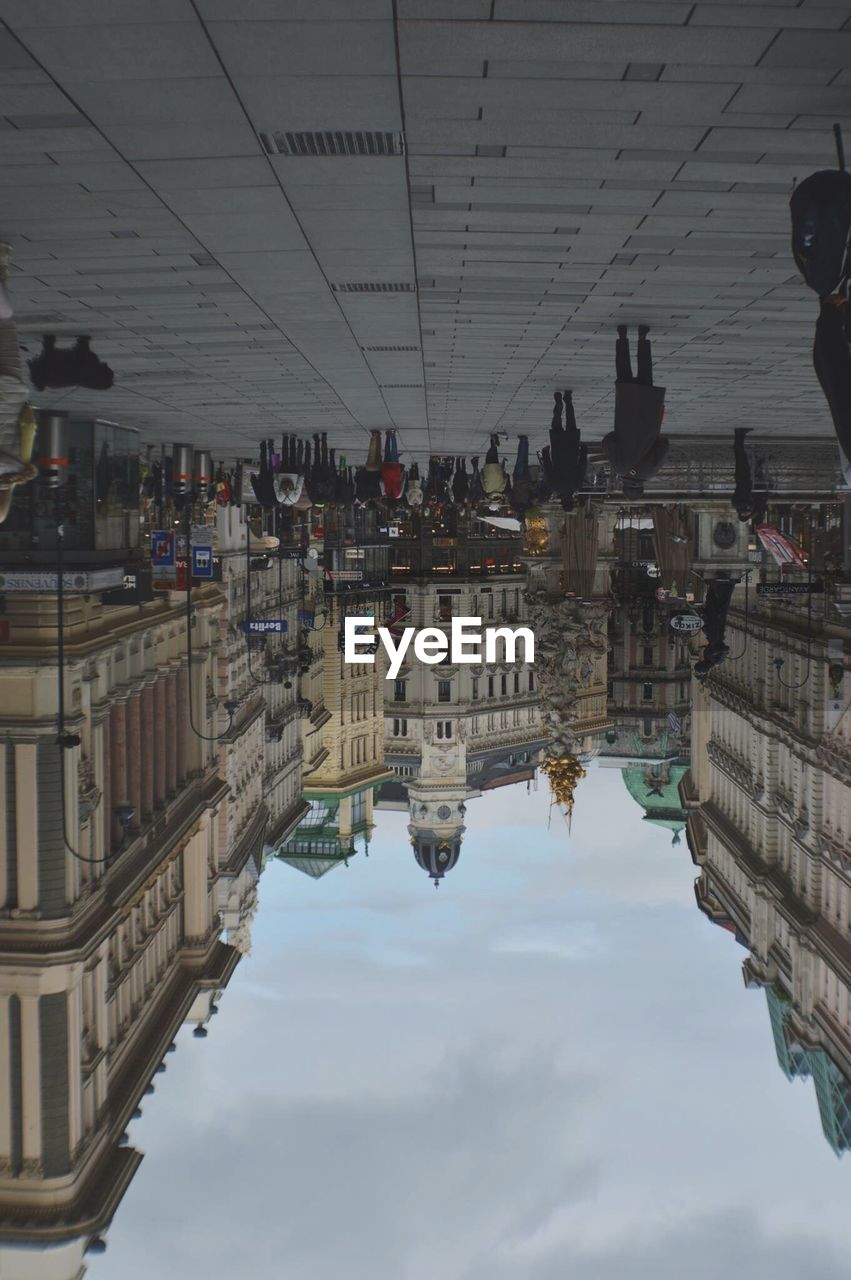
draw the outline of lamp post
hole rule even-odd
[[[195,724],[193,703],[192,638],[193,617],[191,595],[192,571],[191,540],[191,525],[193,494],[193,487],[206,495],[212,475],[212,460],[206,451],[195,451],[192,446],[176,443],[173,447],[173,490],[177,509],[183,507],[185,518],[186,556],[186,623],[187,645],[188,716],[190,730],[202,741],[220,742],[226,739],[231,732],[234,717],[239,705],[237,701],[228,699],[223,705],[228,717],[228,723],[223,734],[209,735],[200,731]]]
[[[112,812],[122,827],[122,839],[114,855],[108,849],[103,857],[95,858],[81,854],[70,842],[67,831],[67,803],[64,753],[81,745],[81,735],[67,731],[65,720],[64,580],[64,503],[68,464],[66,422],[63,415],[53,414],[43,418],[40,430],[44,432],[40,445],[42,473],[40,482],[48,492],[53,491],[55,502],[57,581],[57,688],[58,692],[56,744],[60,753],[60,801],[63,844],[67,853],[82,863],[108,866],[109,862],[123,852],[135,810],[125,803],[117,805]]]
[[[806,671],[802,679],[795,684],[791,684],[783,679],[782,670],[785,664],[785,659],[778,656],[773,661],[779,682],[785,689],[796,690],[801,688],[809,681],[811,668],[812,624],[812,602],[813,598],[812,585],[812,557],[811,553],[808,557],[808,587],[807,610],[807,628]]]

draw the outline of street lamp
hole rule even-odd
[[[212,464],[209,453],[203,450],[195,451],[192,445],[174,444],[172,455],[173,490],[177,507],[183,506],[185,514],[186,546],[186,607],[188,714],[189,725],[195,736],[204,741],[220,742],[226,739],[232,730],[234,717],[239,705],[238,701],[226,700],[223,705],[228,717],[228,723],[223,733],[218,735],[208,735],[197,729],[194,719],[192,668],[192,645],[191,641],[193,621],[191,598],[192,568],[191,539],[191,524],[193,488],[206,496],[208,491],[212,472]]]

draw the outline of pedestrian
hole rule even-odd
[[[274,486],[277,502],[283,506],[294,507],[301,496],[304,485],[303,471],[298,462],[298,443],[295,436],[284,435],[277,470],[274,479]]]
[[[461,457],[456,460],[452,481],[452,490],[454,502],[458,507],[462,507],[468,500],[470,489],[470,478],[467,470],[465,458]]]
[[[725,632],[728,612],[733,592],[739,580],[729,577],[716,576],[709,580],[706,598],[703,610],[703,630],[707,638],[707,642],[703,649],[703,657],[694,665],[694,672],[698,679],[703,680],[711,669],[723,662],[729,652],[729,647],[725,642]]]
[[[577,425],[571,390],[566,390],[563,395],[554,392],[555,405],[550,431],[550,449],[551,489],[560,499],[564,510],[571,510],[574,505],[574,496],[584,483],[587,470],[588,449],[581,439],[581,433]],[[563,407],[565,422],[562,426],[561,413]]]
[[[490,510],[497,510],[504,504],[504,496],[508,483],[508,477],[504,464],[500,462],[499,453],[499,436],[492,433],[490,446],[485,458],[485,462],[481,475],[482,486]]]
[[[410,507],[415,509],[422,506],[424,499],[423,486],[420,478],[418,464],[414,462],[409,469],[408,480],[405,492],[405,497],[407,502]]]
[[[386,498],[395,502],[401,498],[404,488],[404,469],[399,461],[396,431],[391,428],[386,431],[385,438],[384,458],[381,469],[381,480],[383,492]]]
[[[847,300],[841,295],[830,295],[821,299],[818,319],[816,324],[813,357],[814,367],[830,410],[839,444],[846,457],[851,458],[851,354],[846,333],[847,313]]]
[[[365,465],[365,470],[373,472],[380,472],[382,464],[381,445],[381,431],[378,429],[371,429],[367,457]]]
[[[640,498],[644,491],[644,482],[656,475],[661,467],[668,450],[668,441],[660,437],[664,411],[665,389],[653,385],[651,344],[648,338],[649,326],[642,325],[638,327],[637,374],[633,376],[626,325],[618,326],[616,349],[615,415],[614,428],[602,441],[603,451],[614,473],[622,478],[625,497]]]
[[[0,243],[0,525],[4,522],[10,510],[13,492],[17,486],[28,483],[37,477],[38,469],[31,461],[35,432],[35,423],[28,401],[27,389],[24,379],[13,308],[6,289],[6,281],[9,247]]]

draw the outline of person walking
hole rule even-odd
[[[452,481],[452,491],[455,504],[460,508],[468,501],[470,489],[470,479],[465,458],[459,456],[456,460]]]
[[[846,333],[848,302],[842,295],[829,295],[821,300],[815,331],[813,354],[814,368],[829,407],[838,441],[846,457],[851,458],[851,354]]]
[[[386,498],[396,501],[401,498],[404,488],[404,469],[399,461],[397,436],[395,429],[388,429],[385,434],[384,458],[381,469],[381,479],[383,491]]]
[[[648,337],[649,327],[644,324],[638,327],[637,373],[633,376],[626,325],[619,326],[616,347],[615,419],[614,430],[602,440],[603,451],[614,473],[622,478],[624,496],[636,498],[643,496],[645,481],[658,474],[668,450],[668,442],[660,436],[664,412],[665,388],[653,385],[651,344]]]
[[[35,432],[35,421],[28,403],[27,388],[23,378],[23,371],[13,307],[6,289],[6,281],[9,250],[7,245],[0,243],[0,525],[6,520],[11,506],[14,489],[35,479],[39,471],[31,461]]]
[[[490,446],[485,458],[485,462],[481,475],[482,484],[485,497],[491,510],[497,510],[504,504],[504,496],[508,483],[508,476],[504,466],[499,457],[499,437],[492,433]]]
[[[380,472],[382,464],[381,439],[381,431],[378,429],[371,429],[367,457],[365,465],[365,470],[373,472]]]
[[[581,433],[577,425],[571,391],[567,390],[563,393],[554,393],[555,404],[550,433],[550,448],[549,463],[551,472],[550,483],[551,490],[559,497],[565,510],[573,509],[575,492],[584,484],[587,468],[588,449],[581,439]],[[564,411],[565,422],[562,426],[562,407]]]
[[[409,472],[407,485],[405,491],[405,498],[410,508],[415,509],[422,506],[424,498],[423,487],[419,472],[418,464],[416,462],[411,465]]]
[[[711,669],[723,662],[729,652],[729,647],[725,642],[725,632],[728,612],[733,592],[739,580],[731,577],[716,576],[709,580],[703,611],[703,630],[707,638],[707,642],[703,649],[703,656],[694,666],[694,673],[699,680],[704,680]]]
[[[755,493],[751,468],[745,441],[752,428],[737,428],[734,432],[734,452],[735,486],[732,501],[740,521],[744,522],[755,521],[760,523],[764,515],[767,496],[765,492]]]

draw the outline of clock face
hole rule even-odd
[[[437,817],[442,821],[448,820],[451,816],[451,811],[448,805],[442,804],[437,811]]]

